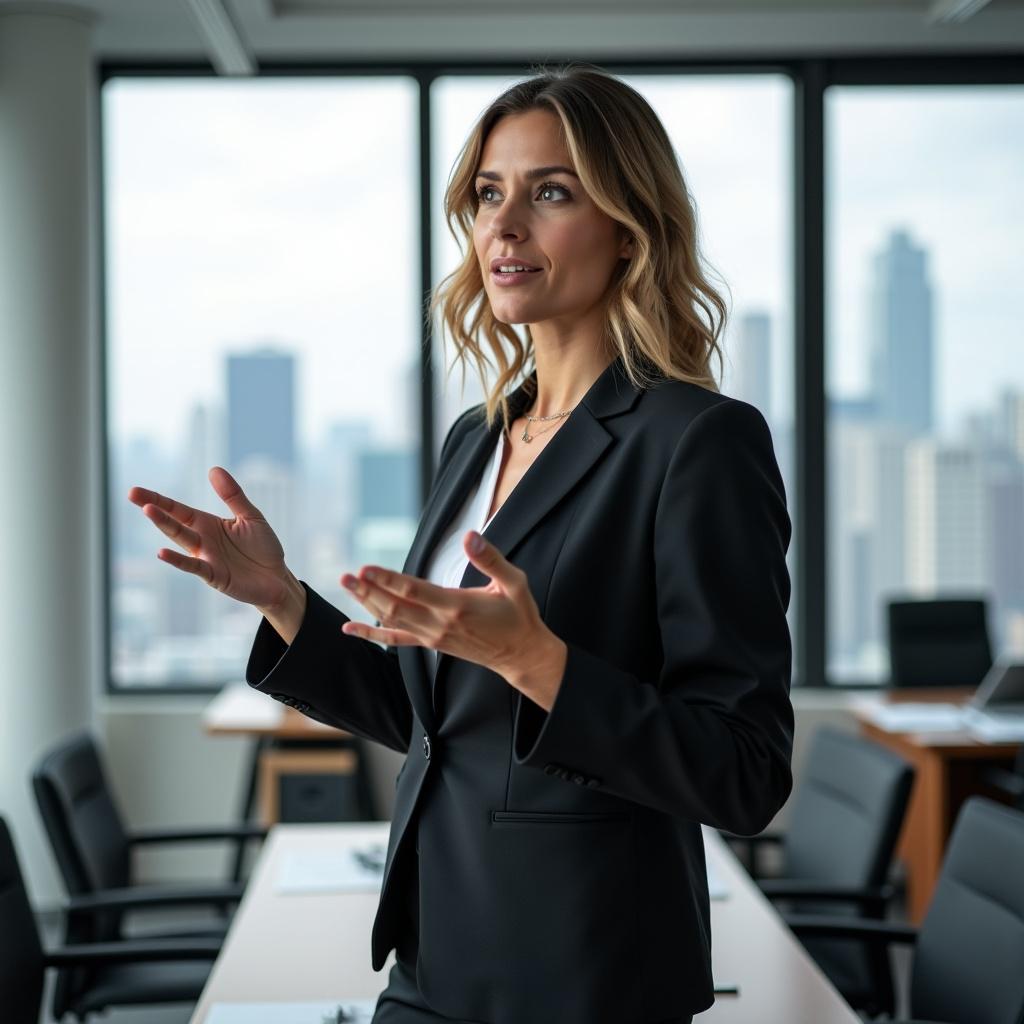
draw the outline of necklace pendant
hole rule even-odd
[[[521,438],[524,442],[530,442],[532,439],[528,433],[527,427],[525,428]]]

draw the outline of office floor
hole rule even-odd
[[[107,1024],[188,1024],[192,1010],[191,1004],[174,1004],[161,1007],[142,1007],[135,1009],[115,1009],[92,1019]],[[906,1002],[906,994],[909,982],[909,973],[912,954],[909,949],[893,949],[893,959],[897,988],[901,1001],[900,1016],[910,1017]],[[40,915],[40,924],[45,946],[56,946],[61,943],[60,926],[54,915]],[[48,972],[42,1024],[55,1024],[50,1012],[52,999],[51,994],[54,972]],[[905,921],[902,906],[895,906],[890,916],[893,920]],[[145,915],[138,915],[136,922],[139,929],[144,930],[149,924]],[[195,914],[173,921],[175,925],[196,922]],[[168,924],[168,915],[162,914],[159,919],[160,923]]]

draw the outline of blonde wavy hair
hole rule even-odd
[[[604,342],[610,359],[620,355],[631,382],[646,389],[665,377],[681,380],[719,391],[710,363],[717,356],[720,377],[724,358],[719,341],[727,316],[726,304],[712,285],[699,249],[697,212],[668,135],[649,103],[633,88],[594,65],[573,62],[554,69],[532,68],[537,74],[500,94],[480,116],[457,158],[446,188],[444,211],[450,232],[464,251],[460,265],[437,285],[427,311],[428,321],[439,308],[443,324],[457,351],[448,372],[461,361],[464,381],[468,359],[474,360],[484,389],[487,426],[493,427],[499,408],[506,431],[509,427],[506,388],[534,370],[532,337],[527,324],[525,344],[512,325],[497,321],[492,312],[473,243],[473,226],[479,202],[474,183],[488,134],[502,117],[542,108],[558,116],[579,181],[598,208],[626,229],[634,241],[632,258],[620,260],[606,293],[607,312]],[[488,349],[498,372],[490,389],[487,382]]]

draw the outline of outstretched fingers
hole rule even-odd
[[[186,550],[195,555],[200,549],[201,545],[201,537],[196,531],[185,526],[162,510],[158,505],[150,503],[143,506],[143,512],[159,530]]]
[[[214,587],[214,576],[212,566],[204,560],[187,556],[168,548],[161,548],[157,553],[158,558],[181,570],[198,576],[210,585]]]
[[[158,509],[180,523],[189,526],[194,523],[200,512],[194,508],[162,494],[139,486],[134,486],[129,490],[128,497],[134,504],[144,509],[147,504],[155,505]]]

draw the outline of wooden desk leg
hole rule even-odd
[[[917,772],[898,851],[905,862],[907,873],[907,914],[912,924],[919,925],[924,918],[941,869],[946,842],[950,831],[948,762],[940,756],[922,747],[915,759]]]

